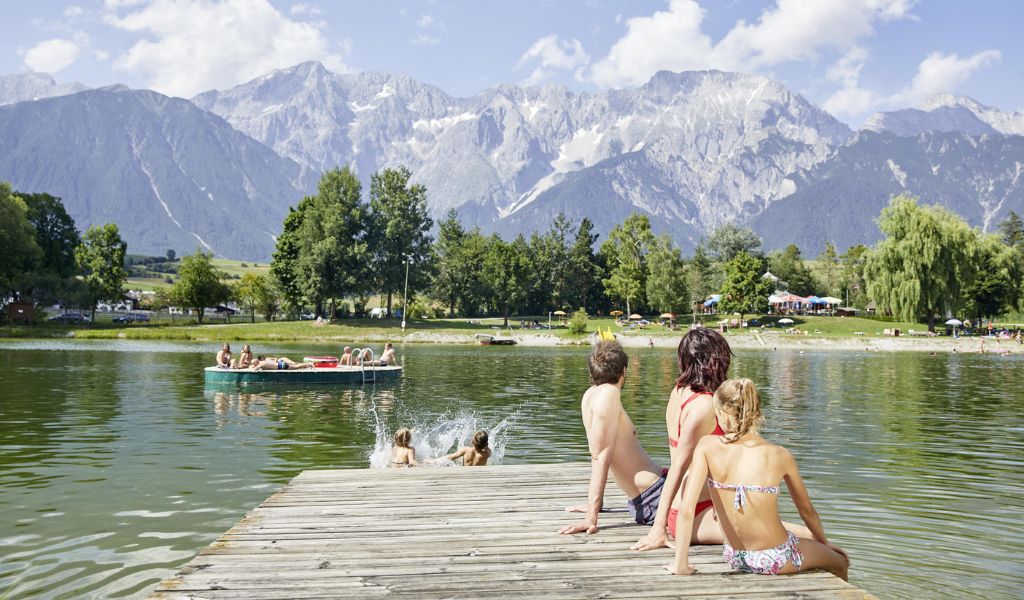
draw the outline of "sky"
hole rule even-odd
[[[1024,2],[987,0],[690,0],[419,0],[384,2],[309,0],[39,0],[4,4],[5,35],[0,40],[0,73],[49,72],[61,83],[75,81],[94,87],[120,83],[185,98],[210,89],[226,89],[276,69],[316,59],[335,72],[381,71],[404,74],[458,96],[470,96],[500,83],[530,84],[559,83],[579,93],[639,86],[659,70],[721,69],[770,76],[847,123],[858,126],[874,112],[913,106],[934,93],[958,93],[1005,111],[1024,111],[1024,49],[1019,26],[1024,23]]]

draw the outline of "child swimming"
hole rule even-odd
[[[433,462],[445,459],[452,461],[463,458],[463,466],[485,466],[492,453],[489,444],[488,432],[479,429],[474,435],[472,439],[472,446],[466,446],[461,448],[455,452],[428,462]]]
[[[396,468],[413,467],[418,465],[415,455],[415,449],[411,447],[412,433],[410,429],[406,428],[401,428],[396,433],[394,437],[394,445],[391,456],[391,467]]]
[[[758,432],[762,419],[759,394],[750,379],[730,379],[721,384],[713,398],[716,418],[725,432],[723,436],[706,435],[698,442],[682,496],[676,529],[678,534],[675,559],[668,569],[676,575],[688,575],[696,572],[688,562],[695,505],[706,481],[712,501],[726,539],[723,556],[733,570],[762,574],[790,574],[820,567],[846,580],[848,575],[849,559],[843,550],[830,543],[809,497],[792,455],[789,451],[762,438]],[[777,500],[780,480],[784,480],[798,512],[815,539],[799,538],[785,528],[778,514]]]

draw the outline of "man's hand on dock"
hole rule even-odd
[[[664,530],[659,532],[653,527],[648,533],[631,547],[632,550],[646,551],[669,546],[668,538]]]
[[[582,521],[575,524],[566,526],[559,530],[560,534],[566,535],[584,532],[588,534],[593,534],[598,532],[598,527],[596,523],[592,523],[588,521]]]

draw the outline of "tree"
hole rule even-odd
[[[929,331],[934,331],[936,314],[959,311],[964,303],[964,290],[973,282],[976,235],[961,218],[938,206],[919,206],[915,198],[901,195],[893,199],[880,215],[879,226],[885,236],[868,255],[864,272],[869,296],[878,303],[879,309],[891,311],[904,320],[915,321],[923,316],[927,319]]]
[[[318,194],[300,211],[301,216],[297,218],[295,280],[305,299],[315,305],[317,314],[324,314],[325,304],[330,301],[330,316],[333,318],[337,299],[365,291],[370,277],[368,245],[366,239],[367,211],[361,200],[361,183],[348,167],[324,172],[318,187]]]
[[[35,269],[43,258],[43,253],[36,240],[36,235],[28,216],[28,208],[22,199],[14,195],[9,184],[0,181],[0,246],[3,250],[3,256],[0,262],[0,303],[5,302],[8,297],[17,297],[30,273]]]
[[[192,255],[183,257],[178,272],[178,278],[172,286],[170,296],[174,304],[195,310],[200,324],[203,322],[206,307],[215,306],[227,301],[231,297],[232,289],[223,281],[226,274],[214,267],[211,262],[212,254],[206,254],[198,250]]]
[[[127,244],[123,241],[115,224],[107,224],[102,226],[93,226],[84,235],[81,243],[75,250],[76,263],[81,272],[89,294],[89,307],[94,318],[97,303],[102,300],[119,300],[122,294],[122,289],[128,275],[124,267]]]
[[[864,266],[869,249],[861,244],[849,247],[840,257],[841,271],[840,286],[846,293],[847,304],[851,306],[858,306],[863,308],[867,303],[866,286],[864,279]]]
[[[720,290],[724,282],[723,273],[713,265],[702,243],[698,244],[693,257],[687,266],[686,278],[690,295],[691,306],[695,317],[697,304],[703,302],[716,291]]]
[[[265,292],[263,288],[267,283],[266,279],[261,275],[250,273],[243,274],[241,279],[233,286],[232,295],[237,302],[244,308],[249,310],[251,317],[251,322],[255,323],[256,308]]]
[[[428,213],[425,186],[418,184],[410,184],[411,174],[406,167],[395,169],[386,169],[371,176],[369,225],[373,242],[373,271],[386,296],[388,311],[391,315],[393,293],[403,289],[407,257],[411,257],[418,268],[413,268],[409,283],[410,289],[415,290],[421,287],[428,273],[423,267],[429,258],[432,239],[429,234],[433,222]]]
[[[736,255],[742,252],[755,256],[762,254],[762,239],[749,227],[740,227],[731,223],[722,225],[713,231],[706,241],[706,245],[709,253],[716,260],[723,263],[731,261]]]
[[[601,253],[605,255],[608,263],[608,277],[602,281],[609,296],[626,301],[626,313],[631,313],[634,307],[643,304],[647,275],[646,257],[654,238],[648,217],[634,212],[620,225],[615,226],[609,234],[609,239],[601,246]]]
[[[831,295],[837,288],[839,281],[838,254],[835,245],[829,240],[825,245],[824,251],[819,255],[817,260],[821,266],[824,282],[826,295]]]
[[[306,197],[295,207],[289,208],[289,213],[284,220],[282,233],[277,240],[270,267],[270,272],[280,290],[286,305],[293,313],[297,313],[303,302],[303,291],[300,283],[301,273],[299,262],[299,257],[301,246],[300,230],[307,211],[312,212],[310,208],[315,201],[313,197]]]
[[[445,302],[449,310],[449,317],[454,317],[457,302],[465,285],[465,264],[461,261],[467,234],[459,220],[456,209],[451,209],[444,220],[439,223],[439,229],[437,241],[434,248],[435,254],[435,269],[432,290],[432,296],[439,301]]]
[[[588,218],[584,217],[577,228],[575,239],[568,253],[565,276],[566,281],[564,295],[566,302],[572,306],[576,306],[586,309],[593,294],[600,286],[600,271],[594,251],[594,245],[599,235],[593,233],[593,224]]]
[[[280,305],[281,299],[280,291],[273,277],[268,274],[261,274],[259,277],[263,282],[258,288],[258,292],[255,305],[262,313],[266,321],[273,321]]]
[[[1015,247],[1024,247],[1024,222],[1018,214],[1011,210],[1007,217],[998,225],[998,230],[1003,242],[1008,246]]]
[[[1024,256],[1020,247],[1011,246],[1004,244],[1005,236],[983,235],[978,238],[974,262],[977,266],[977,272],[973,282],[965,290],[966,299],[965,308],[968,314],[978,318],[993,318],[1008,310],[1019,310],[1021,303],[1021,282],[1024,277]]]
[[[808,296],[813,294],[818,286],[813,274],[804,261],[799,248],[795,245],[791,244],[781,251],[774,251],[769,254],[770,271],[780,279],[780,284],[784,283],[784,287],[793,293],[802,296]]]
[[[720,310],[727,313],[738,312],[742,316],[748,313],[755,313],[760,312],[767,307],[768,297],[772,292],[772,282],[762,276],[765,270],[765,260],[761,258],[752,256],[741,250],[733,259],[726,264],[726,277],[721,293]]]
[[[168,262],[174,262],[176,259],[176,252],[172,249],[168,249],[166,253],[166,257]]]
[[[486,254],[483,263],[483,274],[489,288],[488,292],[489,300],[504,318],[504,327],[508,327],[508,317],[515,308],[526,299],[530,277],[528,244],[521,234],[510,244],[503,241],[495,233],[488,241]]]
[[[647,258],[649,273],[646,290],[648,300],[652,309],[677,313],[684,311],[687,307],[689,299],[686,283],[686,267],[679,250],[667,235],[662,234],[654,240]]]
[[[82,241],[74,221],[67,213],[60,198],[44,193],[38,194],[17,194],[24,200],[27,207],[27,216],[35,231],[36,242],[42,250],[43,256],[40,268],[53,274],[62,279],[74,276],[77,272],[75,250]]]

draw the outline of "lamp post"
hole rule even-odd
[[[409,268],[413,260],[412,255],[406,255],[405,258],[406,265],[405,284],[403,295],[403,303],[401,328],[404,336],[404,334],[406,327],[407,300],[408,284]]]

